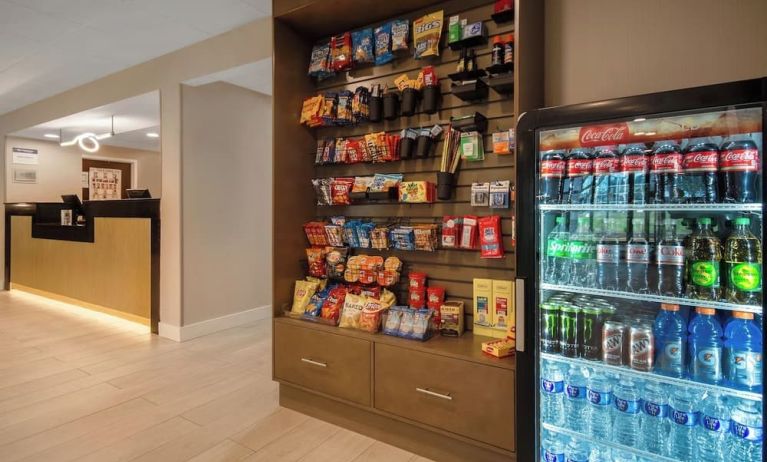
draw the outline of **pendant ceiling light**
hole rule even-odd
[[[111,137],[115,135],[114,126],[114,114],[111,118],[111,131],[100,135],[97,135],[91,132],[82,133],[71,140],[60,142],[60,146],[65,147],[72,146],[76,144],[84,151],[90,153],[96,152],[100,149],[100,145],[99,141]],[[63,138],[61,129],[60,131],[59,139]]]

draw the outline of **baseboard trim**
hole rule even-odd
[[[256,321],[270,318],[272,315],[272,309],[270,304],[252,309],[199,322],[183,326],[176,326],[160,322],[158,328],[160,336],[179,342],[183,342],[195,338],[223,330],[235,327]]]

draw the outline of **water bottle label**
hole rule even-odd
[[[586,398],[586,387],[582,387],[567,385],[566,388],[566,393],[568,398],[577,400]]]
[[[569,246],[569,256],[571,259],[580,260],[595,259],[595,246],[589,242],[579,241],[570,241]]]
[[[582,158],[572,158],[567,161],[567,171],[568,177],[575,177],[580,176],[591,175],[593,171],[593,160],[589,158],[584,159]]]
[[[558,160],[545,160],[541,161],[540,165],[541,173],[541,177],[546,178],[563,178],[565,171],[565,166],[566,164],[564,160]]]
[[[699,413],[697,412],[687,412],[671,409],[671,418],[673,422],[679,425],[688,426],[694,426],[698,423]]]
[[[599,176],[608,175],[619,171],[619,159],[616,157],[609,157],[605,158],[599,158],[594,160],[594,171],[595,175]]]
[[[748,171],[757,172],[759,168],[759,157],[758,150],[754,149],[736,149],[732,150],[723,150],[720,155],[720,171],[734,171],[743,172]]]
[[[589,462],[589,459],[588,454],[583,454],[583,455],[579,457],[578,455],[567,455],[565,459],[565,462]]]
[[[545,451],[544,452],[544,461],[547,462],[563,462],[565,461],[565,457],[564,453],[555,453],[547,450]]]
[[[720,263],[717,261],[696,261],[691,264],[690,274],[693,284],[700,287],[713,288],[718,288],[720,285]]]
[[[718,381],[722,379],[721,356],[721,348],[713,347],[700,349],[695,356],[694,374],[698,376],[702,376],[712,381]]]
[[[686,173],[690,172],[717,172],[718,168],[719,153],[713,149],[709,151],[702,151],[692,152],[685,155],[683,161],[683,167]]]
[[[684,266],[685,260],[685,250],[684,246],[673,246],[675,245],[668,246],[658,245],[657,260],[658,265],[667,265]]]
[[[682,153],[672,152],[670,153],[657,153],[652,158],[652,173],[681,173],[682,169],[683,158]]]
[[[618,264],[620,259],[620,245],[603,245],[601,244],[596,246],[596,258],[598,263],[611,263]]]
[[[701,423],[704,428],[710,431],[716,432],[720,433],[725,432],[729,429],[728,421],[723,421],[715,417],[703,415],[701,417]]]
[[[626,259],[628,263],[632,263],[649,264],[650,260],[650,246],[647,244],[628,244],[627,247],[627,252]]]
[[[564,382],[560,381],[556,382],[549,381],[544,379],[541,383],[542,390],[547,393],[554,394],[562,393],[564,390]]]
[[[752,427],[738,423],[739,422],[732,421],[731,432],[734,435],[739,438],[744,439],[751,441],[761,441],[763,438],[763,427]]]
[[[554,257],[567,257],[567,241],[558,239],[548,239],[547,246],[547,256]]]
[[[644,400],[642,406],[644,413],[652,417],[665,418],[668,416],[668,405],[655,403],[650,401]]]
[[[592,390],[587,390],[587,398],[591,404],[602,406],[606,406],[610,404],[612,400],[612,392],[600,392]]]
[[[630,155],[625,155],[623,158],[622,168],[623,172],[634,173],[646,173],[649,169],[649,157],[643,154],[634,154]]]
[[[762,354],[758,352],[745,351],[741,350],[737,350],[730,353],[730,368],[731,380],[736,385],[748,387],[755,387],[762,383]]]
[[[760,292],[762,289],[762,284],[761,265],[756,263],[738,263],[731,267],[729,277],[729,279],[738,291],[739,290],[745,292]]]
[[[635,414],[639,413],[640,409],[640,400],[627,400],[616,397],[614,401],[616,409],[617,409],[621,412],[631,414]]]

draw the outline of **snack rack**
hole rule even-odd
[[[283,316],[283,306],[291,301],[294,281],[305,277],[307,241],[303,231],[304,222],[338,215],[382,221],[439,222],[445,215],[501,215],[506,256],[501,259],[481,259],[478,251],[439,250],[428,252],[358,249],[367,255],[398,256],[404,263],[402,283],[393,290],[403,305],[407,299],[406,277],[409,271],[427,272],[430,281],[447,289],[448,298],[465,301],[465,326],[472,328],[472,282],[474,278],[513,280],[517,261],[512,239],[513,201],[510,209],[477,208],[470,205],[471,183],[498,180],[516,180],[516,156],[487,153],[483,162],[461,162],[453,199],[427,204],[405,204],[387,201],[337,206],[317,206],[311,179],[402,172],[406,181],[427,180],[436,183],[443,137],[434,144],[431,156],[384,163],[314,165],[317,139],[358,136],[379,131],[397,133],[404,128],[448,125],[450,118],[481,113],[490,121],[483,140],[489,151],[493,130],[514,128],[517,114],[542,105],[542,4],[534,0],[516,0],[514,21],[498,24],[492,21],[493,0],[448,1],[394,0],[378,4],[352,1],[330,2],[300,0],[274,3],[274,248],[273,252],[274,378],[280,382],[281,404],[330,420],[340,414],[353,421],[355,430],[437,459],[506,460],[515,453],[515,358],[495,359],[480,353],[480,343],[488,338],[467,333],[457,339],[435,336],[424,343],[308,322]],[[415,61],[411,52],[386,65],[361,67],[316,83],[306,75],[311,49],[317,40],[349,30],[378,25],[392,19],[414,19],[437,10],[444,10],[445,19],[440,58]],[[298,119],[303,99],[319,93],[379,84],[392,86],[395,78],[404,73],[414,75],[424,66],[433,65],[440,80],[441,108],[435,115],[424,114],[419,106],[415,115],[378,123],[363,123],[358,126],[310,128],[299,125]],[[515,92],[508,96],[491,91],[486,100],[466,102],[451,93],[449,74],[454,72],[460,52],[451,50],[446,43],[447,17],[457,14],[471,22],[483,20],[489,35],[516,33]],[[416,368],[429,390],[450,399],[417,392],[393,363]],[[468,391],[475,386],[485,386],[503,402],[491,403]],[[479,67],[490,66],[490,44],[475,47]],[[390,401],[389,391],[402,386],[407,399]],[[330,354],[337,347],[346,361]],[[303,359],[326,365],[315,366]],[[439,407],[446,402],[450,410]]]

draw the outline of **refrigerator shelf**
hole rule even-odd
[[[646,459],[655,461],[674,462],[677,460],[633,448],[609,441],[598,440],[581,433],[566,429],[546,423],[541,423],[542,427],[546,430],[580,440],[584,440],[593,445],[608,447],[612,449],[616,449],[627,452]]]
[[[755,305],[744,305],[725,302],[709,301],[677,297],[668,297],[657,295],[618,291],[595,289],[573,286],[558,285],[546,283],[542,283],[539,287],[543,290],[549,290],[616,298],[631,300],[638,300],[661,303],[676,304],[690,306],[703,306],[717,309],[735,311],[749,312],[757,314],[762,314],[762,307]]]
[[[683,211],[704,212],[731,211],[736,212],[762,212],[763,208],[763,203],[749,203],[745,204],[731,203],[720,203],[718,204],[539,204],[538,206],[540,211],[559,211],[563,212],[570,211],[636,211],[659,212]]]
[[[627,367],[608,365],[601,362],[591,361],[580,358],[572,358],[550,353],[541,353],[541,357],[549,360],[584,367],[595,368],[605,371],[616,373],[638,379],[687,388],[697,389],[697,390],[717,393],[760,402],[762,401],[762,394],[757,392],[750,392],[727,387],[708,384],[651,373],[634,370]]]

